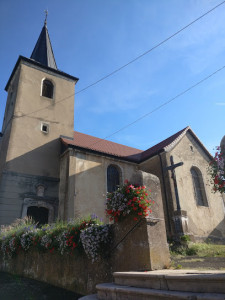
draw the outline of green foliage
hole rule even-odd
[[[186,255],[190,256],[197,255],[197,250],[193,247],[188,247],[186,250]]]
[[[182,235],[184,236],[180,236],[180,238],[176,240],[171,239],[169,243],[169,247],[170,249],[171,255],[187,255],[188,247],[190,241],[190,237],[187,235]]]
[[[176,264],[178,265],[174,268],[177,269],[182,269],[182,265],[180,264]]]
[[[188,235],[184,235],[180,237],[180,240],[183,242],[190,242],[190,236]]]
[[[221,147],[217,147],[217,151],[213,159],[210,163],[208,168],[208,172],[211,177],[211,182],[213,186],[213,191],[216,192],[225,193],[225,149],[221,149]]]
[[[69,222],[58,221],[53,224],[48,224],[38,228],[33,220],[26,218],[21,220],[17,220],[12,225],[3,227],[0,233],[0,250],[5,258],[8,258],[17,255],[20,251],[27,252],[35,249],[40,252],[47,252],[54,253],[56,252],[62,255],[67,254],[80,253],[85,252],[80,237],[82,232],[91,227],[97,227],[100,236],[101,234],[101,229],[104,233],[104,237],[106,237],[108,232],[105,231],[105,225],[96,217],[98,216],[93,215],[86,218],[77,220],[72,220]],[[96,243],[96,249],[99,249],[98,245]],[[88,244],[87,238],[85,243]],[[105,241],[101,241],[103,245]],[[96,253],[96,258],[98,254]]]
[[[196,252],[198,256],[203,257],[225,257],[225,245],[220,245],[204,243],[196,243],[191,246]]]
[[[221,245],[211,244],[209,242],[205,243],[193,243],[188,241],[184,243],[185,242],[180,242],[178,241],[174,242],[174,241],[169,244],[171,256],[175,256],[179,255],[184,256],[191,256],[195,255],[201,257],[225,257],[225,245]]]

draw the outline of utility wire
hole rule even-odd
[[[129,65],[136,61],[147,54],[160,46],[165,43],[172,38],[177,35],[181,32],[207,15],[225,3],[225,1],[223,1],[196,19],[179,30],[175,33],[170,36],[161,42],[151,48],[140,55],[129,62],[122,66],[105,76],[96,81],[80,90],[60,100],[55,102],[55,105],[64,101],[82,92],[95,85],[109,77],[118,72]],[[14,116],[15,118],[19,118],[23,117],[28,116],[35,113],[46,109],[52,106],[52,104],[50,104],[50,105],[32,112],[19,116]]]
[[[179,97],[183,95],[194,88],[210,78],[216,74],[221,71],[225,68],[225,64],[224,66],[218,69],[214,72],[209,75],[196,83],[185,90],[181,92],[172,98],[158,106],[156,108],[149,112],[143,115],[137,119],[130,123],[124,126],[118,130],[94,143],[88,146],[89,147],[90,147],[107,139],[120,132],[136,123],[150,115],[156,111],[167,105]]]
[[[171,39],[177,35],[181,32],[189,27],[214,10],[225,3],[225,1],[222,2],[205,13],[193,21],[176,32],[170,36],[154,46],[140,55],[133,59],[127,63],[116,69],[107,75],[103,77],[89,85],[80,90],[76,93],[75,94],[81,93],[82,92],[95,85],[104,80],[123,69],[124,68],[133,63],[142,57],[146,55],[150,52],[157,48]]]

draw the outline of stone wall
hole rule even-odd
[[[32,205],[45,207],[49,209],[49,223],[53,222],[57,218],[58,212],[58,193],[59,179],[50,177],[40,176],[36,176],[28,174],[23,174],[15,172],[3,171],[0,182],[0,225],[8,225],[15,221],[18,218],[22,218],[27,215],[27,208]],[[44,188],[43,196],[38,196],[37,189],[39,185],[42,185]]]
[[[103,260],[99,263],[92,263],[85,255],[73,256],[68,254],[63,256],[56,254],[45,253],[41,254],[36,252],[25,254],[21,253],[15,258],[5,262],[0,257],[0,270],[6,272],[48,283],[58,287],[73,291],[82,295],[86,295],[95,291],[95,285],[98,283],[110,281],[112,280],[110,265],[107,260]]]
[[[140,171],[135,174],[135,181],[148,186],[150,185],[152,190],[152,197],[155,201],[155,205],[152,208],[153,212],[150,217],[141,219],[137,222],[133,220],[133,217],[128,217],[122,221],[113,225],[113,239],[109,249],[110,254],[98,263],[93,263],[84,255],[75,256],[71,255],[67,255],[61,256],[57,254],[29,252],[27,254],[21,253],[16,257],[4,262],[2,256],[0,259],[0,270],[3,271],[20,275],[52,284],[56,286],[62,287],[83,295],[95,292],[95,286],[99,283],[112,281],[112,274],[116,271],[134,271],[153,270],[167,268],[170,263],[169,252],[166,237],[165,224],[163,216],[162,203],[159,179],[155,176]]]
[[[212,186],[210,183],[210,178],[207,170],[209,161],[210,161],[201,148],[189,133],[188,133],[176,147],[171,152],[174,158],[174,163],[177,163],[183,160],[184,164],[176,169],[176,175],[181,209],[187,212],[189,232],[197,238],[195,239],[207,238],[207,237],[225,241],[225,209],[223,199],[221,193],[212,193]],[[206,193],[207,206],[198,205],[196,202],[191,172],[191,167],[195,167],[201,172],[203,181],[204,189]]]
[[[35,251],[27,253],[20,252],[15,258],[4,261],[2,257],[0,259],[0,271],[11,273],[41,281],[76,292],[83,295],[94,293],[96,284],[106,282],[111,282],[113,272],[118,271],[136,271],[151,270],[167,268],[169,265],[169,252],[165,237],[165,227],[162,220],[158,221],[145,218],[138,223],[129,218],[113,227],[114,235],[114,239],[110,248],[111,251],[110,255],[94,263],[84,255],[79,254],[78,256],[67,254],[63,256],[57,254],[43,253],[39,253]]]
[[[61,156],[60,169],[59,203],[59,218],[65,220],[85,216],[94,213],[105,222],[107,222],[105,214],[105,202],[107,190],[107,169],[110,164],[117,166],[120,171],[120,184],[123,184],[124,180],[127,179],[132,182],[132,176],[136,173],[138,168],[136,164],[124,161],[121,160],[83,151],[82,152],[76,149],[70,149]]]
[[[155,175],[159,178],[161,183],[162,195],[167,232],[168,237],[176,236],[177,232],[175,226],[176,219],[180,218],[181,222],[185,223],[183,227],[183,233],[192,235],[196,241],[201,241],[209,238],[216,242],[225,242],[225,208],[223,196],[219,193],[213,193],[209,175],[207,170],[210,159],[201,146],[188,131],[187,133],[175,147],[168,152],[163,152],[142,163],[140,167],[143,171],[151,173]],[[196,202],[192,177],[191,172],[191,167],[196,167],[201,173],[207,200],[208,206],[202,206],[197,204]],[[181,210],[178,215],[173,180],[171,176],[171,171],[166,170],[166,167],[171,166],[170,157],[172,154],[175,164],[183,161],[183,165],[176,168],[175,170],[180,204]]]

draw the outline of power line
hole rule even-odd
[[[181,32],[189,27],[193,24],[198,21],[205,16],[210,13],[217,8],[225,3],[225,1],[222,2],[205,13],[193,21],[176,32],[162,41],[151,48],[143,53],[117,69],[116,69],[107,75],[106,75],[98,80],[89,85],[75,93],[76,94],[80,93],[93,86],[106,79],[131,64],[147,54],[160,46],[168,41]]]
[[[158,110],[170,103],[179,97],[183,95],[194,88],[210,78],[216,74],[221,71],[225,68],[225,64],[224,66],[218,69],[214,72],[209,75],[196,83],[185,90],[181,92],[172,98],[168,100],[151,111],[143,115],[137,119],[130,123],[124,126],[118,130],[96,142],[88,146],[89,147],[90,147],[107,139],[120,132],[138,122]]]
[[[77,92],[74,93],[60,100],[55,102],[55,105],[64,101],[82,92],[95,85],[111,76],[139,59],[168,41],[178,34],[192,25],[213,11],[217,8],[225,3],[225,1],[223,1],[202,15],[173,34],[156,45],[151,48],[132,60],[110,73],[109,74],[104,76],[98,80],[90,84]],[[52,104],[38,110],[34,111],[30,113],[19,116],[16,116],[16,118],[19,118],[23,117],[28,116],[37,112],[47,109],[47,108],[52,106]]]

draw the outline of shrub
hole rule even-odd
[[[197,255],[197,250],[193,247],[188,247],[186,250],[186,255],[190,256],[195,255]]]
[[[211,177],[211,182],[213,185],[213,191],[215,192],[219,191],[221,193],[225,193],[225,153],[224,155],[225,150],[223,149],[224,152],[222,154],[222,150],[221,147],[217,147],[217,152],[216,152],[214,157],[209,166],[208,171]]]
[[[184,235],[180,237],[180,239],[182,242],[186,242],[186,243],[190,242],[190,236],[188,235]]]

